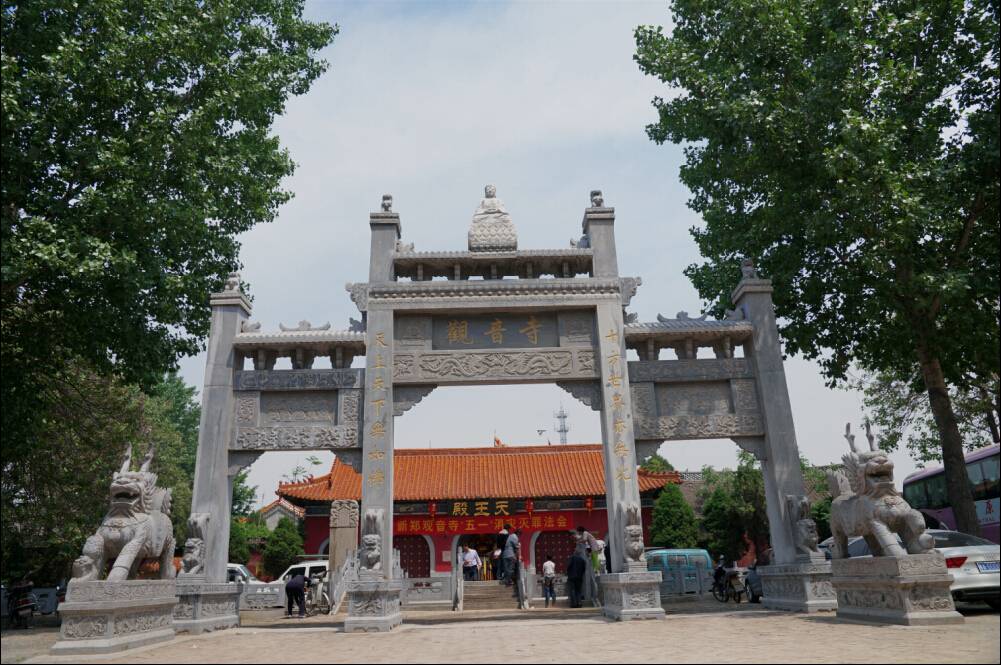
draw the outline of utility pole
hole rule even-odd
[[[560,439],[561,445],[566,445],[568,441],[567,436],[570,429],[567,423],[568,415],[561,403],[559,411],[555,412],[554,415],[558,422],[556,430],[560,435]]]

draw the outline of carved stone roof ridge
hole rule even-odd
[[[492,251],[488,250],[478,251],[447,250],[443,251],[402,251],[395,254],[396,258],[417,259],[464,259],[482,261],[493,259],[508,259],[550,257],[584,257],[593,256],[593,250],[589,248],[561,248],[557,249],[537,249]]]

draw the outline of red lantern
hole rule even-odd
[[[533,499],[529,498],[525,502],[525,508],[527,513],[531,516],[534,510],[534,503]]]
[[[586,511],[590,514],[593,509],[594,505],[594,501],[593,497],[587,497],[584,503]]]
[[[428,506],[428,510],[431,517],[433,518],[436,516],[437,508],[436,502],[429,502]]]

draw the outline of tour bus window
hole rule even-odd
[[[967,463],[967,472],[974,500],[981,500],[986,498],[985,492],[986,486],[984,481],[982,467],[980,461]]]
[[[980,499],[988,499],[998,497],[1001,492],[1001,484],[999,484],[999,460],[1001,460],[1001,456],[997,455],[993,455],[980,461],[983,479],[983,495],[976,498]]]
[[[938,509],[948,507],[949,503],[948,499],[945,475],[943,473],[926,479],[927,485],[927,507],[931,509]]]
[[[904,497],[908,504],[914,509],[919,510],[927,507],[927,502],[925,488],[926,483],[923,479],[909,484],[904,487]]]

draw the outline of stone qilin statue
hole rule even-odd
[[[82,555],[73,563],[73,579],[89,581],[100,579],[108,561],[114,561],[106,580],[121,581],[134,578],[139,567],[145,560],[154,559],[160,562],[160,579],[171,579],[175,577],[173,558],[175,543],[170,515],[171,491],[157,486],[157,475],[149,471],[154,452],[152,445],[147,453],[138,472],[131,472],[132,448],[130,444],[120,471],[114,474],[110,488],[110,509],[96,533],[86,540]]]
[[[835,498],[831,507],[831,528],[834,541],[832,549],[833,559],[847,558],[847,542],[849,537],[862,536],[866,541],[873,556],[903,557],[909,554],[919,554],[929,551],[934,545],[933,538],[925,532],[925,522],[921,513],[911,508],[898,492],[893,483],[893,464],[885,453],[879,449],[868,423],[865,428],[870,451],[857,452],[855,438],[847,424],[845,435],[852,452],[842,457],[845,470],[827,474],[831,492]],[[899,543],[893,534],[899,534],[904,546]]]
[[[634,504],[630,504],[626,509],[625,532],[625,552],[627,565],[636,564],[641,564],[646,561],[642,527],[639,507]]]
[[[185,541],[181,575],[204,575],[205,557],[205,541],[207,534],[207,526],[210,515],[206,513],[193,513],[188,519],[188,537]]]
[[[383,509],[368,509],[365,513],[359,553],[359,562],[361,570],[378,571],[382,570],[381,555],[381,546],[383,519]]]
[[[809,499],[802,495],[786,495],[787,516],[792,523],[794,542],[798,558],[820,559],[824,558],[818,547],[819,537],[816,524],[811,516]]]

